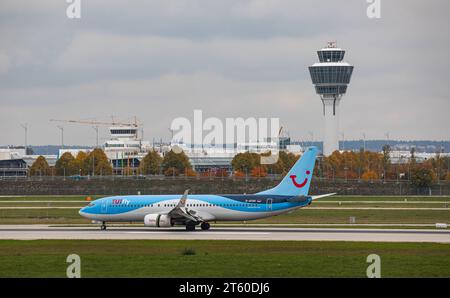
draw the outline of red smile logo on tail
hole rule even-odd
[[[291,178],[293,183],[297,188],[301,188],[305,186],[308,180],[307,176],[301,184],[296,181],[297,176],[295,175],[291,175],[290,178]],[[310,172],[308,169],[306,172],[307,175],[311,174],[310,173]]]

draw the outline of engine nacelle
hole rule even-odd
[[[171,218],[169,215],[159,214],[147,214],[144,218],[144,225],[146,226],[159,227],[169,227],[173,226],[172,223]]]

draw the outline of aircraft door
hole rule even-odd
[[[268,212],[272,211],[272,204],[273,200],[270,198],[269,197],[266,201],[266,211],[270,211]]]
[[[107,200],[103,200],[101,204],[101,213],[106,214],[107,212]]]

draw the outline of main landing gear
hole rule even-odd
[[[196,224],[194,223],[187,223],[186,226],[186,230],[189,231],[194,231],[196,227]],[[207,222],[202,222],[200,226],[202,230],[209,230],[210,228],[210,224]]]
[[[201,229],[204,230],[209,230],[210,228],[210,224],[207,222],[202,222],[201,225]]]
[[[195,224],[193,223],[187,223],[186,226],[186,230],[189,231],[194,231],[195,229]]]
[[[106,230],[106,224],[107,223],[103,222],[102,221],[101,230]]]

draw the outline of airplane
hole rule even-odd
[[[210,226],[209,222],[224,221],[246,221],[275,216],[308,206],[316,199],[334,195],[335,193],[313,196],[308,195],[310,185],[318,149],[314,147],[309,147],[276,187],[254,194],[230,195],[215,195],[211,194],[189,195],[189,190],[185,191],[183,195],[130,195],[106,197],[93,201],[79,211],[79,215],[97,222],[101,222],[101,230],[106,230],[106,222],[140,222],[149,227],[171,227],[175,225],[185,225],[187,231],[194,231],[198,224],[202,230],[208,230]]]

